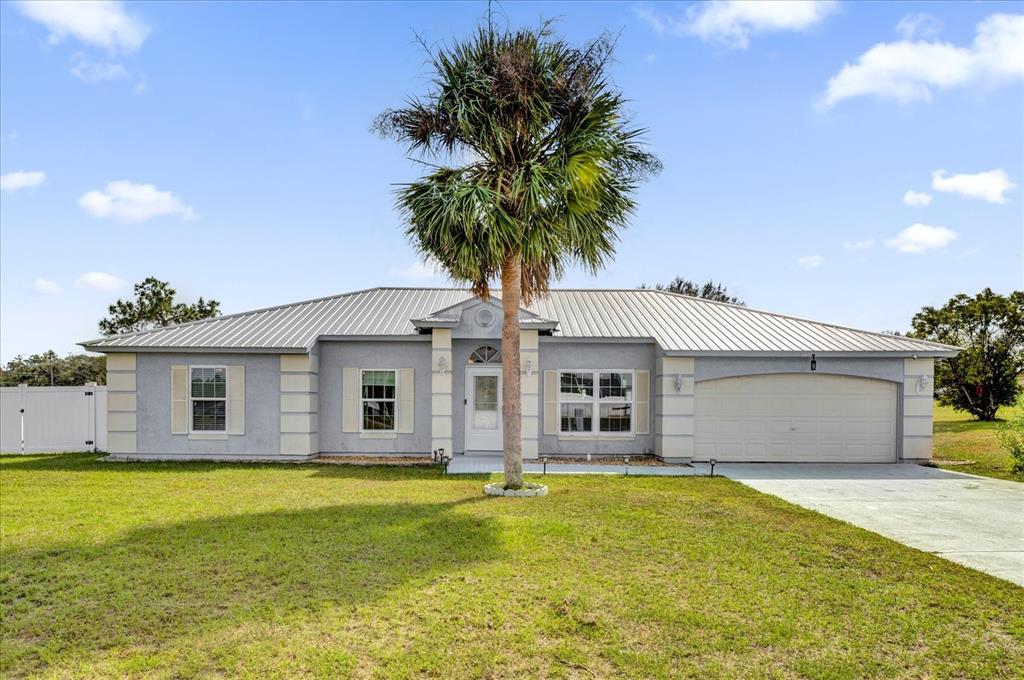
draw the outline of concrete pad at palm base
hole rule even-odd
[[[716,465],[716,472],[763,492],[880,534],[912,547],[925,551],[1024,586],[1024,483],[986,478],[917,465],[869,464],[723,464]]]

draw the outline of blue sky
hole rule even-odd
[[[392,185],[415,177],[418,170],[395,144],[369,134],[374,115],[426,89],[424,59],[413,33],[433,43],[466,34],[486,9],[485,3],[330,4],[326,3],[123,3],[30,6],[4,1],[0,6],[0,359],[50,349],[75,351],[75,342],[93,337],[108,305],[149,274],[168,280],[185,298],[215,297],[229,313],[378,285],[445,284],[418,263],[393,206]],[[989,286],[1004,293],[1022,286],[1024,138],[1024,5],[1017,3],[844,3],[794,4],[505,3],[498,10],[514,26],[556,16],[566,38],[580,42],[607,30],[620,34],[614,77],[665,170],[638,193],[639,210],[611,265],[597,276],[571,271],[561,286],[628,287],[683,277],[720,280],[754,307],[875,330],[906,329],[918,308]]]

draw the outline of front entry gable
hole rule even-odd
[[[490,339],[501,338],[503,311],[500,298],[494,295],[487,301],[475,297],[443,309],[433,312],[428,316],[410,320],[422,332],[435,328],[451,328],[453,338]],[[521,307],[519,313],[520,324],[523,329],[544,330],[551,331],[557,327],[557,321],[546,319]]]

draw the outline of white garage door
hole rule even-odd
[[[896,458],[896,384],[877,380],[819,374],[809,375],[778,374],[719,379],[696,383],[695,451],[697,460],[799,462],[894,462]]]

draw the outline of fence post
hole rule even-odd
[[[96,397],[97,382],[86,382],[84,385],[86,393],[90,398],[89,401],[90,405],[89,409],[90,413],[89,424],[89,439],[92,443],[92,450],[95,454],[97,450],[97,429],[96,422],[97,418]]]
[[[23,456],[25,452],[25,396],[27,388],[27,383],[21,383],[18,385],[19,389],[19,408],[20,430],[20,451]]]

